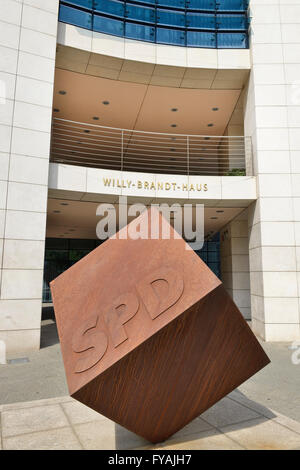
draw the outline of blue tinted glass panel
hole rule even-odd
[[[157,24],[167,25],[172,26],[179,26],[184,27],[185,25],[185,13],[173,12],[169,10],[162,10],[158,9],[157,12]]]
[[[215,275],[219,277],[220,273],[219,272],[219,263],[209,262],[209,264],[208,264],[210,269],[212,270]]]
[[[123,37],[124,36],[134,39],[167,44],[187,45],[192,47],[215,48],[248,48],[248,38],[247,31],[249,24],[247,13],[248,0],[132,0],[74,0],[61,0],[59,20],[84,28]]]
[[[167,29],[165,28],[157,28],[156,34],[157,36],[156,42],[164,44],[168,44],[185,45],[185,31]]]
[[[217,0],[216,3],[216,7],[218,10],[227,11],[242,11],[246,9],[247,8],[246,1],[242,0]]]
[[[201,253],[203,252],[199,252],[199,255],[204,262],[207,263],[207,253],[205,252]]]
[[[167,6],[177,8],[185,8],[185,0],[158,0],[157,2],[158,6]]]
[[[92,16],[90,13],[84,12],[75,8],[68,7],[63,5],[60,6],[59,15],[59,21],[78,26],[87,29],[92,29]]]
[[[219,252],[217,249],[216,251],[208,252],[208,262],[218,262],[219,260]]]
[[[206,13],[201,14],[187,13],[187,27],[191,28],[206,29],[215,29],[215,15],[209,14],[204,14]]]
[[[122,36],[124,35],[124,25],[123,21],[121,21],[94,15],[93,25],[93,29],[96,31],[105,33],[113,35]]]
[[[154,5],[156,4],[156,0],[135,0],[136,3],[142,3]]]
[[[245,15],[226,15],[218,14],[217,17],[216,23],[217,25],[217,29],[230,30],[243,30],[247,29],[248,25],[247,19]]]
[[[108,14],[123,17],[124,15],[124,4],[125,3],[116,1],[110,0],[96,0],[94,3],[94,9],[97,11]]]
[[[80,6],[86,8],[92,9],[93,5],[93,0],[65,0],[65,3],[76,6]]]
[[[215,33],[187,31],[187,44],[188,46],[199,47],[212,48],[216,48],[216,37]]]
[[[155,9],[144,7],[137,6],[127,3],[125,11],[126,17],[137,20],[145,22],[149,22],[154,23],[155,21]]]
[[[155,28],[150,26],[146,26],[133,23],[126,23],[125,28],[125,35],[127,38],[143,40],[144,41],[154,42],[155,40]]]
[[[212,241],[208,242],[208,248],[207,248],[209,252],[213,252],[217,250],[219,245],[218,242],[210,242]]]
[[[217,36],[217,40],[218,48],[243,48],[243,49],[248,47],[247,34],[245,33],[218,33]]]
[[[187,3],[187,8],[192,9],[198,9],[211,11],[215,10],[216,6],[215,4],[215,0],[187,0],[186,5]]]

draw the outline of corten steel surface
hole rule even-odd
[[[164,218],[153,209],[144,213],[128,226],[139,223],[149,216],[148,230],[155,227],[159,221],[159,239],[109,239],[53,281],[51,287],[62,352],[70,394],[76,399],[132,431],[153,442],[163,441],[234,389],[267,364],[269,360],[237,308],[223,287],[221,282],[192,250],[187,250],[184,239],[161,239],[161,229],[170,226]],[[128,228],[124,228],[118,233],[122,236]]]

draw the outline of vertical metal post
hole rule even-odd
[[[124,146],[124,131],[122,128],[121,135],[121,171],[123,171],[123,162]]]
[[[187,173],[189,177],[190,166],[189,157],[189,136],[187,136]]]

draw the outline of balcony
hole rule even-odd
[[[252,149],[250,137],[238,136],[186,135],[182,134],[158,133],[115,128],[55,118],[52,125],[51,161],[55,163],[62,163],[76,166],[145,173],[215,176],[252,176]]]

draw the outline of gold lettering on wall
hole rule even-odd
[[[155,191],[183,191],[204,192],[208,191],[208,183],[193,183],[195,184],[178,183],[175,181],[155,181],[157,182],[144,180],[145,181],[137,180],[138,181],[118,179],[103,177],[103,183],[105,187],[129,189],[134,187],[138,190]]]

